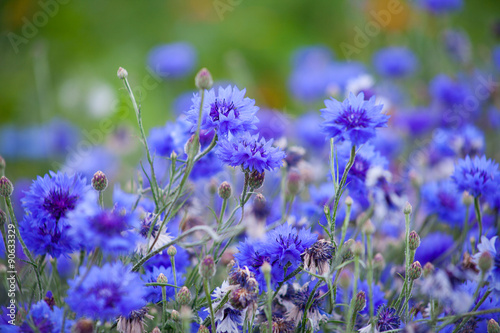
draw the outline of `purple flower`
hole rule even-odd
[[[386,127],[389,116],[382,114],[382,105],[375,105],[375,96],[366,101],[364,99],[364,94],[361,93],[356,96],[350,93],[349,97],[341,103],[335,99],[325,100],[326,108],[321,110],[324,121],[322,126],[324,132],[328,138],[333,138],[340,141],[349,140],[355,145],[360,146],[377,135],[375,129],[381,127]]]
[[[75,250],[75,244],[74,240],[68,233],[71,222],[67,217],[69,213],[75,209],[77,205],[87,200],[96,200],[95,194],[89,191],[90,187],[84,178],[79,175],[69,176],[60,172],[56,173],[51,171],[49,176],[39,177],[33,183],[28,191],[22,200],[23,206],[26,212],[24,219],[20,224],[20,231],[29,249],[36,254],[49,254],[54,257],[58,257],[62,254],[68,254]]]
[[[272,146],[273,140],[267,141],[263,138],[259,138],[259,134],[252,135],[247,132],[230,140],[221,139],[218,143],[218,147],[216,153],[222,162],[233,167],[241,166],[245,170],[253,171],[255,170],[261,173],[265,170],[271,171],[282,166],[282,161],[286,156],[284,152],[279,148]]]
[[[255,100],[245,97],[246,89],[240,90],[235,86],[228,86],[225,88],[219,87],[218,92],[215,88],[205,91],[202,112],[201,125],[201,129],[210,131],[216,130],[219,135],[228,136],[229,134],[236,135],[246,132],[255,130],[258,119],[255,114],[259,109],[255,104]],[[198,93],[193,95],[191,108],[187,112],[187,121],[191,123],[193,132],[197,129],[201,97]]]
[[[410,49],[403,47],[389,47],[377,51],[373,57],[373,62],[376,70],[380,75],[395,78],[407,77],[414,73],[417,68],[418,64],[416,56]]]
[[[424,202],[430,214],[436,214],[441,221],[456,227],[462,228],[465,217],[465,207],[462,203],[462,194],[457,189],[455,184],[450,179],[442,182],[434,182],[426,184],[422,188],[422,194]]]
[[[430,12],[436,15],[446,14],[446,13],[460,10],[463,6],[463,0],[418,0],[418,4],[425,9]]]
[[[468,191],[472,196],[477,197],[481,195],[489,195],[493,193],[497,190],[495,187],[495,178],[499,176],[498,165],[492,160],[488,158],[488,161],[484,155],[480,158],[476,156],[473,160],[468,156],[464,159],[458,161],[453,174],[452,179],[455,183],[460,191]]]
[[[469,39],[466,33],[458,30],[446,30],[443,35],[444,42],[446,50],[451,58],[461,63],[468,63],[471,59],[471,44]]]
[[[376,326],[379,332],[383,332],[397,329],[401,326],[401,321],[397,313],[396,309],[383,305],[378,309],[377,314],[377,322]]]
[[[62,333],[71,331],[74,321],[66,317],[64,323],[64,330],[60,330],[63,328],[62,323],[63,325],[64,310],[58,307],[54,306],[53,309],[43,300],[42,300],[32,306],[25,320],[20,325],[16,332],[31,333],[37,332],[42,333]]]
[[[125,266],[120,262],[112,264],[107,263],[102,267],[92,267],[87,274],[84,267],[75,279],[68,281],[69,288],[66,302],[77,315],[105,321],[109,320],[113,320],[118,316],[126,316],[133,311],[142,308],[146,303],[144,299],[145,295],[145,289],[138,273],[131,272],[131,266]]]
[[[421,242],[415,254],[415,261],[419,261],[423,266],[428,262],[432,262],[440,257],[444,254],[454,245],[454,241],[452,236],[441,232],[433,232],[421,238]]]
[[[151,129],[148,141],[151,151],[158,156],[169,157],[174,150],[178,155],[182,155],[184,152],[184,145],[189,138],[189,124],[179,119],[175,123],[167,122],[165,126],[157,127]]]
[[[158,76],[165,78],[181,78],[186,76],[193,70],[197,62],[197,56],[196,51],[190,43],[182,42],[167,44],[156,47],[150,51],[148,58],[148,65]]]

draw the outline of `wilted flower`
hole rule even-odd
[[[302,260],[304,264],[304,269],[315,273],[318,271],[318,275],[322,275],[330,269],[330,262],[335,252],[335,247],[329,242],[323,239],[321,239],[305,250],[301,255]]]

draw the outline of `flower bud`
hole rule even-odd
[[[117,72],[117,75],[119,79],[124,79],[128,77],[128,73],[124,68],[120,67],[119,68]]]
[[[187,287],[185,286],[183,286],[179,291],[176,298],[177,302],[182,305],[186,305],[190,303],[191,301],[191,297],[192,297],[191,293]]]
[[[339,280],[339,285],[345,290],[347,290],[349,288],[351,281],[352,277],[345,271],[343,271],[340,273]]]
[[[435,269],[433,264],[429,262],[428,262],[424,265],[423,269],[423,273],[424,277],[428,277],[429,275],[433,274],[433,273]]]
[[[210,333],[209,329],[205,326],[204,325],[200,325],[198,331],[196,332],[201,333]]]
[[[410,203],[408,202],[407,202],[403,210],[403,213],[406,215],[408,215],[412,213],[412,207]]]
[[[462,202],[465,206],[469,206],[472,205],[474,198],[470,195],[468,191],[464,191],[462,195]]]
[[[359,312],[363,310],[366,306],[366,297],[365,292],[361,291],[357,293],[355,302],[354,307],[355,312]]]
[[[287,190],[289,194],[293,196],[297,195],[300,191],[302,186],[302,179],[300,174],[296,171],[290,171],[287,177]]]
[[[409,246],[410,250],[414,251],[419,247],[420,243],[420,238],[416,231],[411,231],[409,235]]]
[[[189,158],[193,158],[199,153],[201,146],[199,140],[196,139],[196,135],[194,134],[193,134],[186,143],[184,147],[184,151],[188,157]]]
[[[353,203],[353,199],[349,196],[347,196],[347,198],[345,200],[345,205],[349,207],[351,207]]]
[[[493,263],[493,259],[491,254],[487,251],[483,251],[485,252],[482,252],[478,260],[478,266],[482,272],[486,273],[487,272],[491,269]]]
[[[248,186],[252,189],[254,190],[259,189],[263,185],[265,177],[265,171],[264,171],[261,173],[260,173],[256,170],[255,170],[249,174],[248,182]]]
[[[487,333],[500,333],[500,327],[498,323],[498,322],[493,319],[490,319],[487,324]]]
[[[231,185],[227,182],[225,181],[221,183],[218,190],[218,193],[221,198],[225,200],[229,199],[231,196],[232,190]]]
[[[180,319],[180,315],[178,311],[174,310],[172,310],[171,315],[172,320],[177,321],[181,320]]]
[[[92,186],[96,191],[100,192],[104,191],[107,187],[108,185],[108,181],[106,175],[101,171],[97,171],[94,175],[92,179]]]
[[[210,89],[213,85],[213,79],[211,73],[206,68],[202,68],[197,74],[195,77],[195,84],[198,89],[202,89],[202,90],[206,89]]]
[[[376,270],[383,270],[385,267],[385,260],[382,254],[380,253],[378,253],[374,256],[373,261],[373,268]]]
[[[243,287],[238,287],[240,288],[233,289],[230,294],[229,299],[230,304],[237,310],[243,310],[249,306],[252,302],[257,302],[258,296],[258,288],[253,287],[253,291]]]
[[[177,250],[175,246],[173,245],[171,245],[167,250],[167,254],[172,257],[173,257],[177,254]]]
[[[93,333],[94,329],[93,321],[89,319],[85,318],[80,318],[82,319],[79,319],[74,327],[74,329],[75,333]]]
[[[369,218],[365,223],[362,228],[363,232],[368,235],[371,235],[375,233],[375,227]]]
[[[213,257],[209,255],[202,259],[202,260],[199,266],[199,274],[205,279],[210,279],[214,276],[216,271],[215,264]]]
[[[352,259],[354,254],[353,255],[352,247],[354,243],[354,240],[350,239],[343,244],[341,251],[341,254],[343,261],[344,262],[349,260]]]
[[[352,251],[354,255],[359,257],[363,256],[365,252],[365,248],[364,244],[359,241],[356,241],[352,246]]]
[[[422,269],[421,265],[419,261],[414,261],[416,262],[412,263],[409,269],[409,277],[411,280],[415,280],[419,278],[422,274]]]
[[[267,261],[265,261],[260,268],[261,272],[266,276],[268,276],[271,272],[272,267],[271,266]]]
[[[226,269],[226,273],[229,275],[231,271],[236,264],[236,263],[233,259],[227,264]]]
[[[6,167],[6,163],[2,156],[0,156],[0,175],[3,175]]]
[[[157,282],[160,283],[164,283],[164,284],[168,283],[168,280],[166,276],[162,273],[160,273],[157,278]]]
[[[411,170],[409,173],[409,175],[410,181],[413,187],[419,188],[422,184],[423,181],[421,175],[417,172],[415,170]]]
[[[4,226],[8,221],[8,217],[6,213],[1,209],[0,210],[0,228],[2,228],[2,231]]]
[[[14,189],[12,184],[9,179],[8,179],[4,176],[3,175],[0,179],[0,196],[6,197],[10,197]]]

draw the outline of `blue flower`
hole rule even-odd
[[[148,66],[159,76],[165,78],[182,78],[192,72],[197,62],[197,56],[195,48],[190,43],[184,42],[175,43],[158,46],[151,50],[148,57]]]
[[[428,262],[432,262],[440,257],[444,254],[454,245],[454,241],[452,236],[444,233],[438,232],[433,232],[421,238],[421,243],[417,250],[415,254],[415,261],[418,261],[424,265]]]
[[[205,92],[204,97],[201,122],[200,128],[209,131],[216,130],[219,135],[226,136],[229,134],[236,135],[246,132],[255,130],[258,119],[254,114],[260,109],[255,104],[255,100],[245,97],[246,89],[240,90],[236,87],[228,86],[225,89],[220,86],[217,93],[214,88]],[[193,132],[197,129],[201,97],[199,94],[194,94],[192,101],[192,105],[187,114],[187,121],[191,123]]]
[[[445,49],[452,59],[461,63],[468,63],[471,59],[471,44],[469,39],[466,33],[458,30],[446,30],[443,35],[444,39]]]
[[[488,161],[484,155],[480,158],[476,156],[473,160],[468,155],[465,159],[459,160],[454,172],[452,178],[460,191],[468,191],[472,196],[477,197],[481,195],[489,195],[496,191],[494,179],[499,176],[498,165],[492,160],[488,158]]]
[[[75,279],[68,281],[69,288],[66,302],[75,313],[79,316],[84,316],[95,320],[99,319],[104,321],[113,320],[118,316],[126,316],[133,311],[142,308],[146,303],[144,299],[145,295],[145,289],[138,273],[132,272],[129,265],[125,266],[120,262],[112,264],[106,263],[102,268],[94,266],[86,273],[84,268],[81,269],[80,273]]]
[[[263,138],[259,138],[259,134],[252,135],[247,132],[230,140],[220,140],[218,143],[218,147],[216,153],[223,163],[225,163],[233,167],[241,166],[245,170],[253,171],[255,170],[261,173],[266,169],[271,171],[282,166],[282,161],[285,157],[285,153],[281,149],[272,146],[273,140],[267,141]]]
[[[267,140],[274,139],[276,140],[289,134],[291,125],[291,118],[282,112],[274,110],[268,109],[261,109],[259,112],[259,121],[256,126],[259,134]]]
[[[297,137],[297,140],[301,140],[298,143],[304,145],[308,148],[312,149],[316,151],[320,151],[326,147],[327,143],[324,136],[320,131],[322,120],[320,116],[315,112],[309,112],[297,118],[294,125]]]
[[[481,255],[485,252],[489,253],[493,259],[493,265],[490,271],[487,272],[486,279],[489,282],[490,286],[499,297],[500,295],[500,250],[496,244],[498,236],[495,236],[490,239],[482,235],[481,240],[477,247],[479,251],[473,257],[474,261],[477,263]]]
[[[460,10],[463,6],[463,0],[418,0],[418,4],[425,9],[433,14],[439,15],[448,13],[449,12],[456,11]]]
[[[89,191],[90,186],[86,184],[86,179],[79,175],[69,176],[60,172],[56,173],[51,171],[49,176],[39,177],[33,183],[30,188],[22,200],[22,204],[26,212],[25,218],[20,224],[20,231],[29,249],[36,254],[49,254],[54,257],[58,257],[62,254],[70,254],[75,248],[75,241],[67,234],[70,227],[70,222],[67,217],[69,212],[73,211],[79,203],[89,200],[97,200],[94,194]]]
[[[165,268],[162,266],[158,267],[153,267],[152,271],[148,271],[142,276],[142,280],[146,283],[156,283],[158,277],[161,273],[164,274],[168,281],[168,283],[174,285],[174,277],[172,269],[171,267]],[[156,286],[149,286],[145,288],[146,290],[146,294],[145,298],[148,302],[155,303],[162,301],[162,287]],[[166,286],[166,296],[168,301],[175,299],[176,293],[174,287]],[[181,275],[177,269],[176,270],[177,286],[180,288],[184,283],[185,279]]]
[[[62,333],[70,331],[74,321],[66,317],[64,324],[64,330],[61,330],[63,321],[64,310],[58,307],[54,306],[52,310],[44,300],[42,300],[32,306],[25,320],[20,325],[17,332],[29,333],[33,333],[37,332],[42,333]],[[36,327],[36,330],[32,329]]]
[[[401,321],[397,313],[396,309],[383,305],[378,309],[377,314],[377,322],[376,326],[379,332],[383,332],[397,329],[401,326]]]
[[[462,228],[464,222],[466,209],[462,202],[462,194],[457,189],[455,184],[450,180],[428,183],[422,187],[422,194],[423,200],[430,214],[436,214],[441,221],[453,226]]]
[[[264,262],[271,262],[270,256],[262,241],[252,241],[247,239],[237,247],[239,252],[234,255],[234,256],[241,268],[247,267],[254,275],[262,290],[267,290],[266,280],[260,269]],[[283,280],[283,271],[277,266],[272,266],[271,275],[271,283],[274,284]]]
[[[417,68],[418,64],[416,56],[410,49],[403,47],[387,47],[376,52],[372,59],[376,70],[380,75],[395,78],[407,77],[414,73]]]
[[[435,101],[447,108],[452,108],[457,105],[463,106],[465,98],[470,95],[468,87],[462,83],[458,81],[454,80],[450,77],[444,74],[440,74],[435,76],[432,80],[429,85],[429,92]]]
[[[160,127],[156,127],[150,130],[150,134],[148,138],[148,143],[149,143],[151,152],[158,156],[169,157],[174,150],[179,155],[184,154],[184,145],[189,138],[189,124],[181,120],[177,120],[175,123],[167,122],[165,126]]]
[[[120,255],[129,253],[134,251],[136,244],[139,239],[139,235],[133,231],[139,228],[139,216],[135,213],[129,213],[117,209],[111,210],[101,208],[96,201],[90,201],[81,204],[72,212],[68,215],[72,222],[72,227],[69,232],[72,238],[84,248],[88,250],[99,248],[106,254],[115,255]]]
[[[322,126],[324,132],[328,138],[333,138],[340,141],[349,140],[355,145],[360,146],[377,135],[375,129],[379,127],[386,127],[389,116],[382,114],[382,105],[375,105],[375,96],[365,102],[364,95],[362,92],[356,96],[350,93],[349,97],[341,103],[335,99],[325,100],[326,108],[321,110],[324,121]]]

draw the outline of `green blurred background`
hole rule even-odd
[[[295,100],[287,91],[287,80],[291,70],[290,56],[298,47],[317,44],[323,44],[331,48],[339,59],[343,58],[340,46],[342,42],[353,44],[354,27],[363,27],[371,19],[369,11],[387,8],[389,0],[347,1],[299,1],[232,0],[198,1],[193,0],[153,1],[2,0],[1,4],[0,85],[0,124],[32,125],[46,122],[55,116],[68,120],[81,128],[94,128],[102,116],[122,122],[116,111],[120,106],[126,105],[126,94],[115,74],[119,66],[127,68],[131,85],[141,85],[142,80],[149,75],[146,62],[148,52],[157,45],[179,41],[189,41],[198,51],[198,68],[208,67],[216,80],[227,80],[247,88],[249,96],[261,107],[276,108],[292,115],[316,108],[322,105],[304,105]],[[467,1],[465,7],[461,12],[445,17],[434,17],[403,1],[403,9],[380,34],[370,39],[369,45],[353,58],[369,65],[374,50],[391,44],[408,45],[416,52],[423,66],[416,80],[421,80],[423,85],[439,71],[451,73],[459,70],[441,56],[443,51],[436,48],[441,31],[447,27],[465,29],[472,41],[475,63],[489,62],[491,48],[496,42],[491,28],[500,15],[500,0]],[[193,74],[190,78],[165,81],[141,96],[146,130],[175,117],[171,111],[172,102],[179,94],[194,89]],[[30,177],[47,171],[51,166],[44,162],[16,161],[16,168],[10,170],[13,179],[21,175]],[[28,21],[35,24],[37,19],[42,21],[30,38],[13,41],[14,35],[22,37]],[[99,115],[92,114],[87,96],[101,96],[103,103],[97,109]],[[49,2],[54,14],[44,22],[40,13],[47,12]],[[126,122],[133,126],[136,119],[131,111]]]

